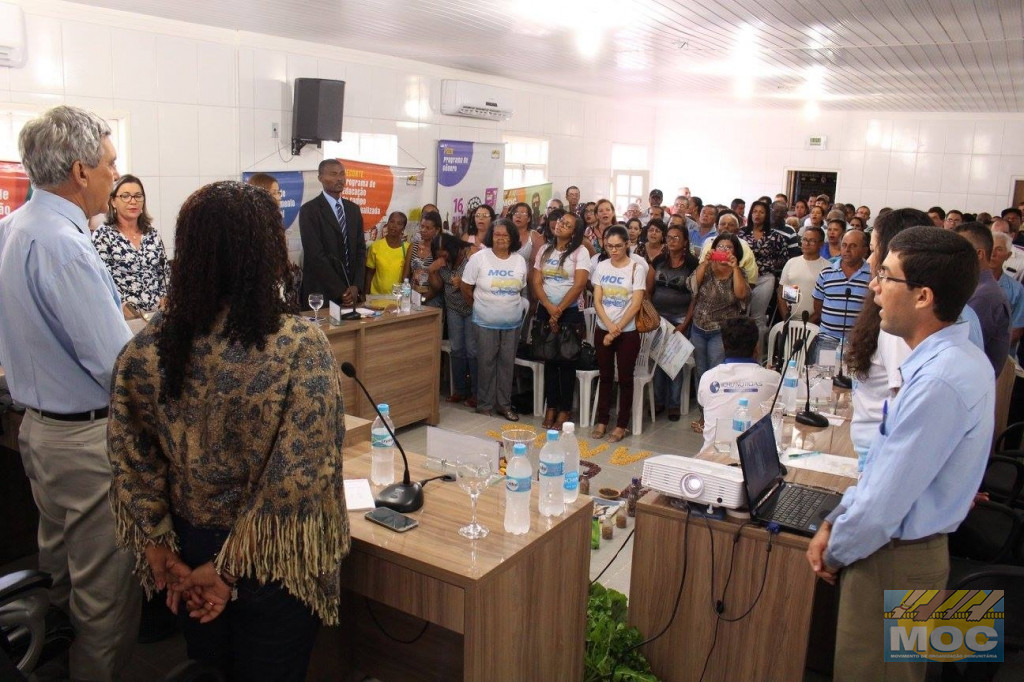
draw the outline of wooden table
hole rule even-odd
[[[398,314],[387,313],[375,318],[343,322],[339,325],[327,324],[322,325],[338,363],[349,362],[355,366],[358,375],[376,401],[389,404],[391,417],[397,428],[423,420],[432,425],[439,424],[441,313],[439,309],[427,307],[419,311]],[[353,380],[342,376],[342,388],[347,412],[372,421],[375,416],[373,408]]]
[[[317,644],[308,680],[337,680],[354,670],[386,680],[582,680],[590,549],[591,498],[581,495],[562,517],[542,519],[537,512],[537,493],[532,496],[532,529],[522,536],[507,535],[503,529],[504,488],[495,484],[480,496],[478,514],[480,522],[490,529],[489,536],[473,542],[460,536],[457,529],[470,521],[469,496],[454,484],[435,481],[425,486],[425,507],[411,515],[421,526],[402,535],[365,521],[362,511],[350,513],[352,550],[342,567],[342,627],[325,628]],[[346,479],[369,476],[369,445],[352,447],[358,458],[344,461]],[[426,469],[422,455],[410,454],[413,479],[420,480],[437,474]],[[400,644],[383,635],[382,628],[398,639],[412,639],[423,630],[423,636],[412,644]]]
[[[628,621],[648,637],[662,630],[675,617],[665,634],[642,649],[657,676],[666,682],[700,680],[717,629],[717,638],[703,680],[802,680],[806,666],[830,674],[838,590],[816,579],[804,558],[809,538],[784,532],[770,540],[766,530],[729,518],[723,521],[709,520],[673,507],[665,496],[651,492],[638,503],[631,578]],[[793,432],[796,446],[855,458],[847,420],[842,426],[817,429],[796,425],[787,417],[784,434]],[[790,467],[786,480],[842,491],[855,482],[849,478]],[[724,600],[723,618],[737,618],[758,600],[748,616],[736,622],[718,621],[711,604]],[[729,464],[726,454],[704,453],[698,457]],[[686,577],[678,608],[673,605],[686,566]]]

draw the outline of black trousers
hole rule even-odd
[[[180,610],[188,657],[215,666],[232,682],[257,680],[299,682],[305,680],[314,641],[321,622],[310,608],[287,592],[279,582],[261,584],[252,579],[243,577],[237,581],[238,599],[230,602],[218,618],[204,625],[190,617],[184,608]],[[190,567],[197,567],[209,561],[220,549],[228,534],[226,529],[198,528],[175,516],[174,526],[180,540],[182,558]]]

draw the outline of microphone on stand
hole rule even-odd
[[[374,408],[402,456],[404,467],[403,482],[392,484],[384,488],[375,500],[376,505],[390,508],[399,512],[413,512],[422,508],[424,501],[423,492],[421,483],[411,481],[408,459],[396,435],[377,407],[376,403],[372,398],[364,385],[357,376],[355,368],[350,362],[342,362],[341,369],[344,375],[354,380],[362,390],[367,399]]]
[[[850,329],[846,329],[843,334],[841,341],[839,356],[837,360],[839,374],[833,378],[833,385],[835,388],[852,389],[852,378],[843,374],[843,360],[845,345],[845,337]],[[849,299],[852,293],[852,289],[849,287],[845,288],[843,325],[846,327],[845,323],[847,316]]]
[[[340,314],[340,320],[350,320],[361,319],[361,315],[356,310],[356,301],[354,296],[351,312]],[[347,268],[340,258],[332,255],[331,259],[337,262],[339,266],[348,288],[352,288],[352,284],[347,272]],[[350,375],[354,378],[354,375]]]
[[[806,401],[804,410],[796,414],[795,421],[800,424],[824,428],[829,425],[828,419],[822,415],[810,410],[810,378],[809,374],[810,360],[810,353],[805,353],[804,360],[804,374],[807,391]],[[807,321],[809,313],[804,310],[804,339],[806,339],[809,333],[806,328]]]
[[[795,341],[789,357],[785,361],[785,367],[788,367],[789,360],[791,360],[803,347],[804,343],[804,339],[800,338]],[[773,411],[780,393],[782,385],[782,381],[780,381],[775,394],[769,410],[769,414]]]
[[[784,372],[785,368],[782,363],[789,361],[784,359],[784,350],[787,339],[788,341],[789,327],[796,312],[790,308],[790,314],[785,321],[781,333],[781,344],[778,336],[776,339],[775,346],[772,350],[773,354],[773,368],[777,371]]]

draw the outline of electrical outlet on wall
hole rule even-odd
[[[272,122],[271,127],[271,137],[275,139],[279,137],[279,122]]]

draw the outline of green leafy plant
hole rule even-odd
[[[588,599],[584,682],[658,682],[646,659],[636,647],[644,639],[639,630],[626,624],[627,603],[626,596],[620,592],[608,589],[595,582],[590,588]]]

